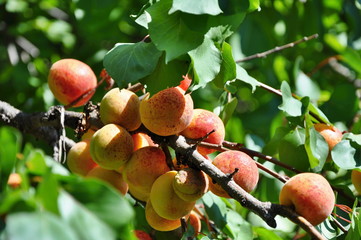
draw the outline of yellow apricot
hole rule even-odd
[[[132,156],[125,166],[122,172],[124,179],[128,183],[130,190],[130,192],[139,197],[138,199],[142,201],[147,201],[153,182],[161,175],[170,170],[166,162],[166,157],[163,151],[159,147],[151,146],[141,148],[134,152]]]
[[[114,124],[107,124],[97,131],[93,135],[90,146],[90,152],[93,159],[97,164],[106,169],[110,169],[117,170],[125,163],[129,160],[133,152],[133,141],[131,135],[122,127],[118,125]]]
[[[135,151],[143,147],[150,146],[156,146],[156,145],[152,140],[149,135],[145,134],[147,133],[137,132],[139,133],[132,134],[133,141],[134,145],[134,147],[133,151]]]
[[[89,177],[96,178],[104,181],[108,183],[118,190],[118,191],[124,195],[126,194],[128,190],[128,186],[126,182],[123,179],[122,174],[119,173],[113,170],[111,170],[105,169],[99,166],[98,166],[89,171],[88,174],[85,176]]]
[[[173,182],[173,186],[174,190],[178,196],[182,199],[186,201],[195,201],[202,197],[208,190],[209,181],[207,175],[202,171],[191,168],[185,168],[178,171],[175,177]]]
[[[193,101],[190,95],[185,93],[181,88],[177,87],[173,87],[171,88],[165,89],[157,93],[153,96],[151,98],[142,100],[140,104],[140,114],[141,120],[147,129],[156,134],[163,136],[167,136],[176,134],[180,132],[188,126],[191,120],[193,112]]]
[[[97,165],[93,160],[90,153],[90,140],[84,140],[75,144],[69,151],[67,155],[67,165],[70,171],[79,175],[84,176]]]
[[[126,89],[113,88],[103,96],[100,105],[100,118],[104,124],[114,123],[119,125],[125,128],[129,131],[137,130],[141,124],[139,111],[140,101],[137,95],[133,92]]]
[[[195,201],[185,201],[177,196],[174,190],[173,186],[173,182],[176,175],[178,171],[169,171],[157,178],[157,180],[153,183],[150,194],[150,200],[154,209],[158,215],[166,219],[175,220],[188,215],[195,205]]]
[[[166,219],[160,216],[157,213],[154,209],[150,201],[148,201],[146,205],[145,212],[145,216],[147,221],[150,226],[156,230],[161,231],[171,231],[180,227],[181,225],[181,220],[179,219],[172,220]]]

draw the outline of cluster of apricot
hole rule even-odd
[[[175,159],[171,165],[168,160],[169,156],[163,150],[147,133],[159,136],[182,135],[189,139],[202,139],[202,141],[214,144],[222,144],[225,137],[225,130],[222,120],[212,112],[202,109],[194,109],[193,102],[190,94],[186,92],[191,80],[185,78],[179,86],[165,89],[151,96],[147,95],[142,100],[133,92],[126,89],[113,88],[105,94],[100,103],[99,115],[104,126],[94,131],[89,130],[77,144],[72,147],[67,156],[67,165],[72,172],[85,176],[100,178],[110,183],[123,194],[129,193],[136,199],[145,203],[146,218],[150,226],[159,231],[169,231],[181,227],[181,219],[188,219],[192,222],[196,232],[200,230],[199,218],[193,211],[196,201],[200,198],[209,190],[221,197],[230,197],[226,191],[200,170],[183,165],[179,165]],[[294,176],[285,185],[280,194],[280,204],[294,206],[296,211],[316,226],[331,214],[335,201],[332,189],[326,179],[318,174],[306,173]],[[256,187],[259,177],[257,165],[251,157],[240,151],[230,150],[217,154],[212,163],[226,174],[230,174],[235,182],[246,191],[250,192]],[[81,84],[82,88],[72,91],[72,95],[62,90],[62,79],[57,76],[63,67],[56,67],[55,63],[49,74],[49,84],[54,93],[63,91],[61,100],[65,104],[71,103],[75,98],[74,91],[78,96],[87,89],[86,84]],[[330,145],[330,150],[336,143],[328,141],[327,138],[334,139],[333,135],[335,131],[326,125],[315,125],[315,129],[322,134]],[[197,151],[209,160],[208,154],[213,153],[213,149],[197,146]],[[73,84],[78,84],[80,77],[74,77]],[[71,79],[76,73],[67,74],[67,80]],[[342,134],[337,131],[337,141],[341,140]],[[65,88],[69,88],[69,81],[66,86]],[[66,72],[72,71],[67,68]]]

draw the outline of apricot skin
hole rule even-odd
[[[67,155],[67,165],[70,171],[79,175],[84,176],[97,165],[93,160],[90,153],[90,140],[88,139],[89,140],[84,140],[77,143],[70,149]]]
[[[144,99],[140,104],[140,112],[141,120],[145,127],[152,132],[161,136],[167,136],[176,134],[180,132],[188,126],[191,120],[193,112],[193,101],[190,95],[185,93],[181,88],[177,87],[173,87],[171,88],[165,89],[157,93],[149,99]]]
[[[357,192],[357,195],[360,195],[361,193],[361,172],[357,170],[352,170],[351,175],[351,180]]]
[[[90,152],[93,159],[97,164],[106,169],[117,170],[129,160],[133,152],[133,141],[131,135],[122,127],[118,125],[114,124],[107,124],[97,131],[93,135],[90,146]]]
[[[195,139],[199,139],[205,136],[213,130],[215,131],[207,137],[204,141],[209,143],[216,144],[222,144],[225,137],[225,128],[223,123],[221,119],[214,113],[207,110],[201,109],[193,109],[193,115],[192,119],[190,123],[180,134],[188,138]],[[202,155],[206,155],[211,153],[215,151],[215,150],[203,147],[197,147],[198,152],[202,154]]]
[[[160,217],[154,209],[150,201],[149,200],[146,204],[145,213],[146,219],[149,225],[154,229],[160,231],[171,231],[176,229],[180,227],[181,223],[180,219],[171,220]]]
[[[318,123],[314,125],[315,129],[323,136],[325,140],[328,144],[330,152],[334,147],[334,146],[342,140],[342,136],[343,136],[341,131],[335,127],[334,126],[330,126],[326,124],[322,123]]]
[[[139,113],[140,101],[137,95],[133,92],[126,89],[113,88],[105,94],[101,101],[100,106],[100,118],[104,124],[114,123],[119,125],[125,128],[129,131],[133,131],[137,129],[141,124],[140,117]]]
[[[121,194],[125,195],[128,191],[128,187],[127,183],[123,180],[122,174],[119,173],[113,170],[104,169],[99,166],[97,166],[87,173],[86,177],[94,178],[102,180],[108,183],[118,190]]]
[[[150,201],[156,213],[160,216],[167,219],[171,220],[175,220],[185,216],[189,214],[195,205],[195,201],[189,202],[182,199],[178,197],[174,190],[172,183],[178,171],[169,171],[156,179],[152,186],[150,194]]]
[[[134,147],[133,151],[135,151],[143,147],[150,146],[156,146],[156,145],[152,140],[149,135],[148,135],[144,133],[139,132],[137,133],[132,134],[133,141],[134,145]]]
[[[326,179],[322,176],[318,174],[314,173],[302,173],[294,176],[288,180],[281,190],[279,200],[281,205],[291,206],[295,208],[295,211],[306,219],[315,226],[319,224],[325,220],[331,213],[334,207],[335,203],[335,197],[332,189],[330,185]]]
[[[48,84],[50,89],[57,100],[62,104],[66,105],[74,101],[82,95],[90,90],[95,88],[97,84],[97,78],[91,68],[86,64],[78,60],[74,59],[61,59],[53,64],[49,71],[48,80]],[[93,92],[84,97],[84,98],[74,105],[74,107],[82,106],[83,105],[90,100],[94,93]]]
[[[179,197],[185,201],[195,201],[202,197],[208,190],[208,178],[206,174],[202,171],[191,168],[185,168],[178,171],[174,179],[173,183],[173,187],[175,192]]]
[[[124,180],[128,183],[130,192],[139,200],[143,201],[147,201],[150,193],[153,182],[160,176],[166,172],[170,170],[166,162],[166,158],[164,152],[160,148],[153,146],[149,146],[141,148],[134,152],[132,156],[125,166],[122,172]]]
[[[251,192],[256,186],[258,182],[259,178],[259,174],[258,169],[256,164],[252,158],[246,154],[242,152],[234,150],[230,150],[221,153],[216,156],[213,161],[213,164],[218,168],[225,174],[230,174],[234,172],[237,167],[238,171],[233,176],[233,180],[241,187],[247,192]],[[223,190],[221,186],[217,184],[210,181],[209,188],[213,193],[221,197],[230,198],[230,196]]]

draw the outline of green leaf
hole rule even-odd
[[[109,51],[104,58],[104,66],[108,73],[116,82],[118,86],[123,86],[128,83],[133,83],[146,76],[152,73],[155,68],[162,53],[155,47],[153,43],[139,42],[137,43],[122,43],[116,44],[114,48]]]
[[[166,63],[176,58],[181,55],[186,53],[198,47],[203,42],[204,38],[204,33],[197,31],[192,30],[187,26],[182,18],[183,15],[179,12],[176,12],[172,14],[167,14],[172,6],[172,0],[164,0],[156,3],[146,10],[151,16],[151,21],[148,25],[150,38],[159,50],[166,52]]]
[[[205,210],[210,220],[214,221],[214,222],[218,228],[222,229],[226,226],[227,222],[226,220],[227,210],[226,204],[217,196],[209,192],[203,196],[202,199],[203,202],[205,207]]]
[[[276,234],[273,230],[271,230],[261,227],[253,227],[253,231],[254,231],[257,237],[257,240],[282,240],[282,238]]]
[[[173,0],[173,3],[171,8],[169,12],[169,14],[173,13],[177,11],[180,11],[192,14],[201,15],[201,14],[216,15],[217,15],[223,12],[222,11],[219,6],[218,4],[218,0],[196,0],[198,1],[190,0]]]
[[[342,54],[342,60],[343,60],[350,66],[360,75],[361,75],[361,57],[359,53],[354,49],[348,47]]]
[[[302,114],[302,109],[301,111],[302,105],[302,103],[298,100],[294,98],[293,99],[292,93],[290,87],[286,81],[283,81],[281,85],[282,99],[282,103],[279,107],[280,110],[284,111],[287,116],[296,117],[301,116]]]
[[[251,85],[252,91],[253,93],[256,89],[256,87],[260,85],[258,81],[249,75],[248,74],[246,70],[240,66],[236,64],[236,70],[237,76],[236,74],[236,79],[229,81],[227,81],[225,86],[227,90],[231,92],[232,93],[236,93],[237,91],[242,85],[244,83]]]
[[[253,238],[253,234],[251,225],[247,221],[243,219],[241,215],[240,215],[236,212],[230,209],[227,209],[227,213],[226,218],[227,224],[223,231],[229,236],[233,239],[246,240],[252,240]]]
[[[7,224],[6,225],[5,233],[6,239],[17,240],[24,240],[28,239],[30,240],[34,239],[39,240],[79,240],[82,238],[78,238],[72,228],[55,215],[48,212],[34,212],[30,213],[26,212],[18,212],[20,213],[9,214],[6,219]],[[82,229],[86,231],[89,229]]]
[[[192,91],[200,87],[203,87],[217,76],[220,70],[222,60],[220,51],[216,47],[213,41],[208,38],[205,38],[203,43],[197,48],[193,50],[188,53],[191,58],[194,72],[194,80],[199,84],[192,86]]]
[[[348,139],[356,143],[360,146],[361,146],[361,134],[345,133],[343,136],[344,139]]]
[[[178,86],[181,80],[183,80],[182,75],[186,75],[189,65],[190,64],[186,61],[176,59],[166,63],[164,53],[163,56],[159,58],[158,64],[152,73],[144,78],[140,80],[141,83],[147,86],[147,91],[153,94],[158,92],[163,89],[170,87]]]
[[[213,82],[216,86],[223,89],[224,85],[227,81],[235,79],[237,75],[236,68],[236,64],[233,57],[232,53],[232,49],[231,45],[225,42],[222,45],[221,53],[222,57],[222,61],[219,74],[216,76]]]
[[[228,121],[232,116],[236,108],[238,103],[238,99],[235,97],[230,98],[232,99],[228,99],[228,93],[226,92],[224,92],[221,97],[219,106],[214,109],[214,112],[221,118],[224,125],[226,125]]]
[[[20,133],[16,130],[12,128],[8,127],[1,127],[0,130],[0,186],[0,193],[6,187],[9,176],[13,169],[15,165],[16,159],[16,155],[20,149],[21,137]]]
[[[34,174],[41,175],[45,174],[48,170],[49,169],[47,165],[46,166],[45,157],[43,151],[38,149],[35,149],[31,151],[25,160],[26,161],[26,165],[29,171]]]
[[[325,123],[330,123],[326,115],[317,107],[312,103],[310,102],[308,106],[308,111],[313,114],[313,115],[317,117],[318,120],[320,120]]]
[[[307,75],[301,71],[298,71],[298,73],[295,80],[296,87],[296,91],[297,95],[302,96],[300,97],[309,96],[311,100],[315,101],[318,100],[321,94],[321,91],[318,85],[313,81]]]
[[[331,153],[332,159],[337,166],[343,169],[352,169],[357,168],[361,166],[361,162],[360,159],[356,159],[355,157],[356,153],[356,149],[352,146],[349,140],[343,140],[337,144],[336,145],[332,150]]]
[[[72,227],[77,234],[80,239],[94,240],[103,239],[116,239],[115,232],[95,215],[81,204],[78,202],[70,195],[64,191],[61,191],[58,198],[60,215],[68,225]]]
[[[329,153],[329,148],[327,143],[324,139],[321,134],[320,134],[313,128],[307,128],[306,131],[305,149],[306,149],[310,164],[310,166],[313,170],[313,171],[317,172],[321,171],[324,164],[325,163]]]
[[[59,192],[59,188],[57,179],[53,173],[52,175],[49,171],[44,177],[43,175],[43,179],[40,183],[37,189],[37,198],[40,204],[41,201],[43,207],[48,211],[58,214],[59,213],[57,200],[58,198]]]
[[[74,181],[70,182],[66,185],[66,189],[76,200],[80,202],[92,212],[99,218],[106,223],[111,226],[115,229],[119,228],[127,224],[132,220],[134,216],[134,212],[128,201],[117,191],[106,184],[96,179],[84,179],[81,181]],[[115,216],[122,216],[120,217],[113,217]]]

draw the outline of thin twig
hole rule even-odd
[[[258,53],[244,58],[236,61],[236,63],[247,61],[258,58],[265,58],[267,55],[284,50],[284,49],[291,48],[298,44],[314,39],[318,37],[318,34],[314,34],[312,35],[307,37],[303,37],[303,38],[293,42],[280,46],[278,46],[274,48],[261,53]]]

